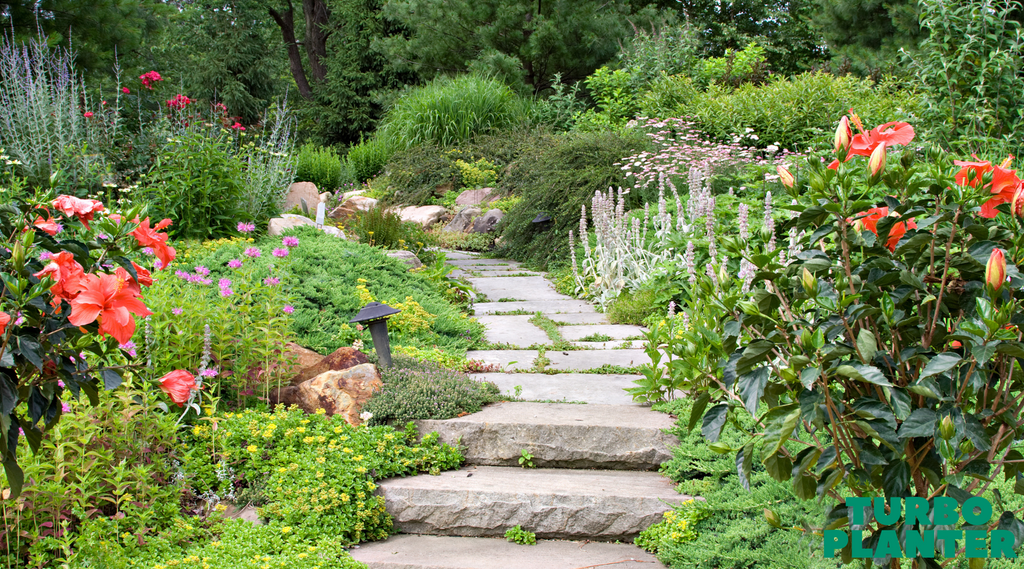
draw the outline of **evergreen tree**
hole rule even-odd
[[[918,25],[919,13],[916,0],[815,0],[818,8],[813,17],[813,22],[828,43],[830,50],[836,55],[849,61],[857,71],[864,73],[896,67],[900,60],[898,53],[901,48],[913,50],[928,33]]]

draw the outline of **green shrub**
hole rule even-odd
[[[446,151],[437,145],[429,143],[398,151],[387,162],[386,175],[378,179],[377,183],[387,188],[387,195],[383,196],[389,203],[417,205],[425,205],[460,186],[461,173],[453,161],[462,154]]]
[[[428,327],[406,326],[404,330],[392,329],[391,340],[393,345],[410,345],[426,348],[435,347],[461,355],[481,341],[484,328],[454,307],[428,278],[413,271],[403,262],[386,256],[380,249],[336,238],[310,228],[299,228],[292,233],[299,238],[299,245],[291,248],[286,264],[267,253],[274,248],[281,248],[281,237],[265,237],[254,244],[264,251],[260,258],[245,260],[258,268],[254,275],[261,278],[270,276],[270,265],[280,269],[287,265],[288,273],[278,274],[289,286],[289,294],[294,298],[291,330],[300,345],[325,354],[359,340],[366,345],[371,345],[368,329],[357,330],[347,322],[370,300],[378,300],[393,306],[409,303],[409,297],[432,318]],[[244,259],[243,252],[247,244],[232,243],[220,247],[205,257],[197,257],[194,262],[209,267],[213,282],[228,274],[227,263],[236,258]],[[397,316],[388,322],[395,324]]]
[[[299,151],[296,161],[294,182],[313,182],[321,192],[333,191],[343,183],[343,169],[342,162],[339,156],[329,148],[325,148],[312,144],[305,144]]]
[[[173,237],[203,239],[234,235],[237,222],[251,219],[243,208],[244,189],[242,182],[243,164],[233,154],[227,137],[194,132],[189,132],[169,140],[149,173],[142,196],[150,205],[150,217],[156,219],[169,218],[175,221],[167,230]]]
[[[661,307],[657,302],[655,290],[643,288],[636,291],[624,291],[609,304],[607,312],[609,320],[614,324],[621,324],[644,325],[649,317],[661,311]]]
[[[444,229],[430,232],[432,241],[440,248],[457,250],[482,252],[491,250],[494,246],[494,239],[493,235],[484,233],[466,233],[450,231],[444,231]]]
[[[395,356],[393,368],[381,368],[382,391],[377,394],[364,406],[364,410],[373,413],[371,424],[398,424],[417,419],[449,419],[464,413],[479,412],[484,404],[492,402],[500,394],[495,384],[473,380],[463,372],[445,369],[431,362],[421,362],[405,356]]]
[[[421,224],[403,221],[398,214],[381,207],[374,207],[364,212],[359,212],[353,217],[348,226],[349,231],[362,243],[387,249],[411,249],[418,253],[429,239]]]
[[[368,140],[360,140],[359,144],[352,146],[347,154],[346,163],[351,174],[357,183],[362,183],[382,173],[393,152],[389,146],[377,136]]]
[[[498,253],[535,264],[541,267],[568,263],[568,230],[578,227],[582,205],[588,204],[596,191],[606,191],[609,187],[628,186],[623,177],[623,172],[616,162],[647,147],[647,142],[642,135],[631,131],[617,132],[597,132],[538,136],[517,161],[508,166],[498,185],[501,194],[521,193],[523,199],[512,208],[500,224],[503,243]],[[542,212],[552,217],[550,224],[533,224],[533,220]]]
[[[887,84],[875,85],[870,81],[848,77],[838,77],[820,72],[808,72],[790,79],[781,78],[764,85],[745,84],[735,90],[715,83],[703,92],[693,89],[692,82],[685,78],[669,77],[656,81],[643,100],[640,114],[662,118],[682,116],[692,119],[698,128],[715,139],[727,141],[737,135],[746,136],[744,143],[764,147],[775,144],[798,152],[827,137],[830,141],[838,119],[852,108],[856,109],[865,124],[877,124],[905,118],[915,111],[916,103],[911,94]]]
[[[476,188],[480,187],[491,186],[496,183],[497,177],[496,166],[484,158],[480,158],[476,162],[470,163],[460,159],[456,160],[456,165],[460,171],[462,186],[466,188]]]
[[[426,143],[448,146],[469,141],[474,135],[508,128],[521,123],[529,116],[530,102],[519,96],[499,80],[470,74],[451,78],[439,78],[425,86],[413,89],[397,101],[381,121],[378,135],[392,147],[399,149]]]
[[[520,524],[507,530],[505,534],[505,538],[507,541],[516,543],[522,545],[536,545],[536,537],[535,533],[523,529]]]
[[[671,433],[678,437],[680,446],[673,448],[673,459],[662,465],[661,472],[676,482],[681,493],[704,498],[705,502],[691,502],[675,510],[675,514],[641,534],[636,543],[656,552],[660,560],[672,568],[735,569],[751,567],[836,568],[840,561],[823,559],[820,545],[797,530],[773,528],[765,519],[764,509],[773,509],[789,525],[797,525],[800,519],[819,526],[824,517],[823,507],[817,503],[797,500],[787,485],[772,480],[758,462],[751,477],[749,492],[740,485],[733,456],[717,454],[709,449],[699,429],[687,430],[692,400],[680,399],[656,408],[680,417]],[[727,431],[720,441],[725,444],[740,447],[748,440],[736,431]],[[690,520],[682,530],[681,520]]]

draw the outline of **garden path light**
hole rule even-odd
[[[367,323],[370,330],[372,340],[381,365],[385,367],[391,367],[392,363],[386,319],[402,311],[379,302],[370,302],[362,308],[358,314],[349,323]]]

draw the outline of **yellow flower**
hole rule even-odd
[[[281,528],[282,533],[285,534],[290,533],[292,529],[290,526],[286,526]]]
[[[255,445],[250,445],[247,447],[247,451],[251,453],[255,453],[259,450],[258,449]]]

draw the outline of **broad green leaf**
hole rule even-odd
[[[959,355],[951,352],[946,352],[937,355],[929,361],[920,374],[919,379],[922,379],[943,373],[955,367],[962,359]]]
[[[836,370],[837,374],[853,379],[864,382],[882,386],[892,386],[885,377],[881,370],[874,366],[861,364],[840,365]]]
[[[860,354],[865,362],[869,362],[873,359],[877,349],[877,342],[873,333],[868,328],[862,328],[858,334],[857,341],[857,347]]]
[[[751,441],[738,451],[736,458],[737,473],[742,487],[749,492],[750,489],[750,481],[749,479],[752,467],[753,441]]]
[[[701,418],[710,400],[710,396],[708,392],[703,392],[694,404],[691,410],[691,413],[689,418],[687,430],[692,430],[697,423]]]
[[[713,443],[717,441],[720,435],[727,418],[728,405],[723,403],[716,405],[709,409],[703,419],[702,428],[701,433],[707,441]]]
[[[932,437],[935,433],[935,428],[937,421],[937,413],[931,409],[919,408],[912,412],[908,418],[900,425],[899,434],[900,439],[906,439],[914,437]]]
[[[746,409],[751,415],[755,415],[769,377],[769,371],[767,367],[762,367],[740,376],[737,381],[737,389]]]
[[[770,476],[774,479],[780,481],[788,481],[792,476],[793,463],[789,458],[779,453],[764,457],[762,462]]]
[[[764,457],[776,454],[790,437],[798,424],[800,416],[800,408],[796,403],[772,409],[765,419],[765,425],[762,452]]]
[[[807,367],[802,370],[800,374],[800,381],[805,389],[810,389],[814,383],[820,376],[820,369],[816,367]]]

